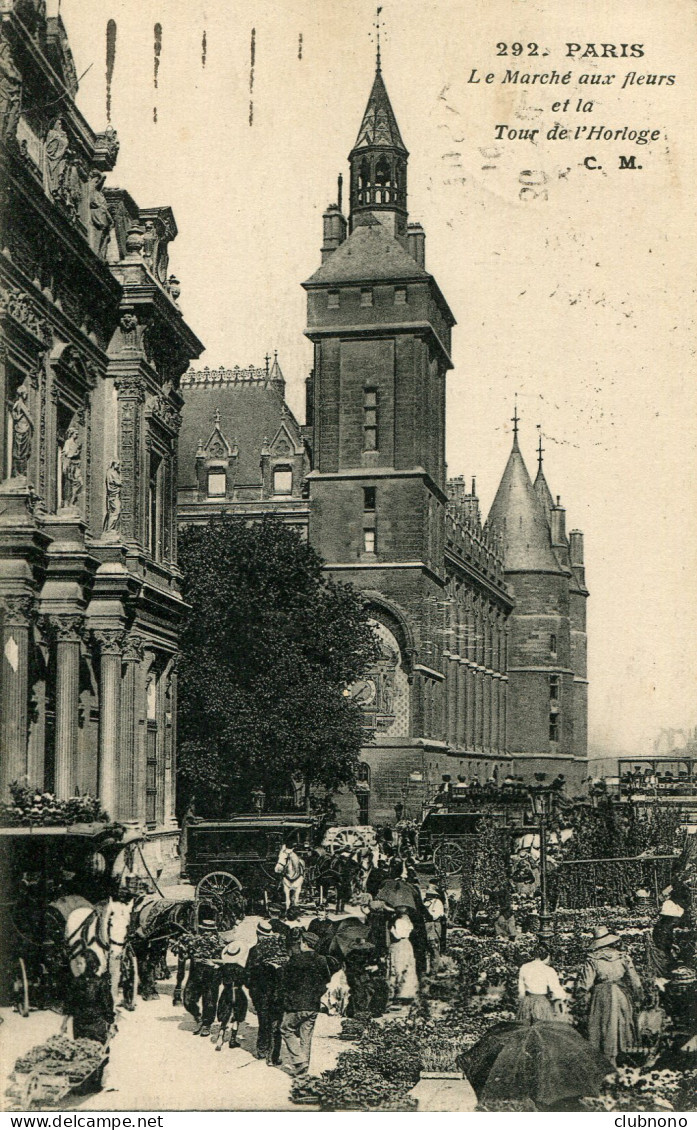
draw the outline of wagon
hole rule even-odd
[[[202,900],[228,896],[233,890],[243,891],[263,900],[279,886],[279,875],[274,871],[282,845],[292,847],[302,856],[309,856],[313,848],[322,841],[322,823],[312,816],[264,815],[242,815],[222,821],[205,821],[189,824],[187,838],[186,871],[192,883],[196,884],[196,898]]]
[[[107,895],[111,869],[108,862],[122,848],[106,824],[95,823],[70,826],[30,827],[19,826],[0,828],[0,884],[3,894],[0,910],[0,935],[3,939],[2,961],[0,965],[0,1003],[15,1005],[22,1016],[27,1016],[31,1007],[54,1007],[61,999],[61,986],[72,956],[65,940],[67,907],[81,903],[87,909]]]

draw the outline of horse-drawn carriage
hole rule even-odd
[[[280,873],[276,871],[282,847],[292,849],[305,861],[307,881],[311,880],[313,851],[322,841],[322,824],[317,818],[303,815],[239,815],[223,821],[202,821],[188,825],[186,871],[190,881],[196,885],[196,898],[203,900],[224,897],[236,890],[243,891],[250,902],[265,903],[274,896],[281,882]]]
[[[108,950],[110,921],[95,908],[108,900],[113,863],[124,847],[120,837],[108,825],[96,823],[53,827],[10,827],[0,829],[0,884],[4,893],[0,909],[0,932],[3,942],[0,970],[0,1001],[15,1004],[22,1015],[28,1015],[30,1006],[51,1007],[60,1003],[66,978],[71,972],[71,963],[88,948],[94,948],[105,965],[104,953]]]

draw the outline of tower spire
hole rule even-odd
[[[376,20],[375,24],[376,32],[376,72],[381,72],[381,39],[380,37],[382,24],[381,19],[382,6],[378,6],[376,12]]]
[[[518,433],[519,417],[517,407],[517,392],[514,397],[514,415],[511,419],[513,426],[514,447],[518,445]]]
[[[542,445],[542,440],[541,425],[539,424],[537,425],[538,435],[538,474],[542,472],[543,464],[543,457],[544,449]]]

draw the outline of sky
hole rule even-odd
[[[661,728],[697,725],[695,686],[697,511],[693,499],[696,464],[694,355],[695,351],[694,108],[697,9],[687,0],[617,0],[612,6],[593,0],[388,0],[381,6],[383,75],[408,150],[410,218],[424,223],[427,262],[456,316],[447,410],[449,474],[473,476],[486,514],[510,451],[514,395],[518,398],[521,449],[534,478],[539,424],[549,485],[567,508],[567,528],[584,530],[589,600],[590,744],[594,752],[648,752]],[[122,145],[109,183],[125,187],[142,207],[171,204],[180,230],[169,260],[183,287],[179,304],[206,348],[199,365],[257,366],[277,348],[293,410],[304,419],[304,380],[312,362],[301,283],[319,266],[323,209],[336,198],[336,182],[356,137],[374,75],[376,8],[363,0],[61,0],[61,9],[81,82],[77,103],[95,130],[107,125],[106,25],[116,22],[116,50],[110,85],[111,119]],[[660,138],[649,145],[546,138],[552,125],[660,130]],[[589,43],[640,44],[643,54],[627,58],[567,57],[565,43]],[[572,74],[570,84],[525,85],[502,81],[507,71]],[[619,171],[619,155],[634,156],[639,169]],[[531,142],[508,134],[526,128],[540,130]],[[162,32],[155,87],[155,26]]]

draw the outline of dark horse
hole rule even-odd
[[[235,891],[231,897],[210,897],[204,904],[196,900],[170,900],[149,895],[140,898],[134,903],[129,934],[129,939],[137,963],[140,993],[145,1001],[158,998],[157,980],[167,975],[167,953],[172,940],[185,933],[196,933],[202,908],[215,914],[217,928],[224,931],[231,928],[240,916],[240,895]],[[177,963],[177,975],[173,1003],[179,1003],[186,970],[186,958],[179,957]]]
[[[308,860],[311,879],[318,891],[320,904],[324,906],[329,892],[333,890],[336,898],[336,912],[343,911],[347,902],[351,901],[361,870],[360,862],[353,853],[332,854],[322,847],[314,848]]]

